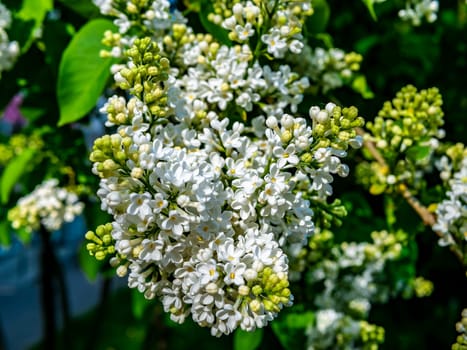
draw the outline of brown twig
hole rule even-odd
[[[431,227],[436,223],[436,219],[434,214],[432,213],[411,194],[408,187],[404,184],[399,184],[398,190],[401,195],[420,217],[425,225]],[[356,131],[364,139],[363,143],[364,147],[368,150],[373,158],[384,168],[388,168],[388,165],[383,157],[380,152],[376,148],[374,143],[368,140],[365,140],[365,132],[362,128],[357,128]],[[460,261],[464,266],[464,257],[462,251],[458,247],[454,245],[450,245],[449,247],[451,251]],[[444,236],[441,232],[434,230],[432,231],[440,238]]]

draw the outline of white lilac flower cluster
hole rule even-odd
[[[94,173],[101,178],[98,194],[104,210],[113,216],[113,221],[87,233],[88,249],[98,260],[111,256],[110,261],[120,276],[128,275],[128,285],[139,290],[148,298],[160,297],[165,310],[176,322],[183,322],[188,315],[201,326],[210,328],[213,335],[229,334],[238,327],[248,331],[265,326],[283,307],[291,304],[293,299],[289,287],[289,260],[297,258],[314,229],[312,201],[325,201],[332,193],[333,175],[347,176],[348,166],[340,162],[349,147],[361,147],[361,141],[354,129],[364,124],[355,107],[342,108],[330,103],[324,108],[311,107],[309,119],[291,116],[301,101],[308,82],[284,64],[276,70],[259,64],[248,45],[229,47],[219,44],[210,34],[196,34],[184,23],[174,22],[164,35],[154,30],[151,37],[133,38],[108,32],[104,40],[128,61],[113,68],[116,85],[127,93],[109,98],[102,111],[107,114],[107,125],[116,127],[117,131],[96,140],[91,155]],[[102,13],[115,14],[107,8],[132,8],[133,1],[107,1]],[[141,32],[147,36],[148,26]],[[132,16],[132,25],[139,20]]]
[[[429,23],[432,23],[436,21],[439,8],[439,4],[438,0],[407,0],[405,9],[399,10],[398,14],[401,19],[405,21],[411,22],[412,26],[417,26],[421,25],[422,21],[425,20]]]
[[[371,324],[364,320],[358,320],[353,318],[347,314],[332,309],[318,310],[316,316],[316,326],[309,327],[306,331],[307,337],[307,350],[323,350],[327,349],[344,350],[375,349],[384,341],[384,328]]]
[[[81,202],[76,194],[58,186],[58,179],[51,179],[45,181],[39,185],[29,194],[19,199],[16,206],[8,212],[8,220],[11,221],[13,228],[18,229],[24,229],[29,232],[38,231],[41,225],[48,231],[52,232],[60,229],[65,222],[72,222],[76,216],[81,215],[85,205]]]
[[[436,212],[436,223],[432,226],[433,230],[443,234],[439,241],[439,245],[446,246],[459,243],[464,244],[467,242],[467,159],[465,156],[460,165],[460,169],[452,174],[452,178],[448,180],[449,186],[449,190],[446,192],[447,198],[437,205]]]
[[[170,0],[154,0],[150,1],[128,0],[93,0],[94,4],[99,8],[101,13],[109,16],[116,17],[115,22],[118,27],[121,34],[126,34],[133,25],[140,25],[146,27],[149,31],[153,31],[157,32],[166,30],[172,25],[174,21],[181,20],[182,16],[178,11],[170,11]]]
[[[259,1],[233,1],[233,5],[230,9],[224,1],[215,0],[213,4],[214,11],[207,17],[213,22],[228,30],[230,40],[243,44],[249,42],[254,36],[258,41],[255,51],[260,50],[262,45],[266,45],[266,49],[269,55],[275,58],[283,58],[288,51],[296,54],[301,52],[303,45],[302,27],[307,17],[314,13],[310,1],[279,1],[275,0]]]
[[[287,58],[294,66],[295,70],[304,76],[308,76],[318,85],[320,90],[325,93],[342,86],[350,82],[360,68],[360,64],[362,60],[362,56],[354,52],[346,53],[342,50],[337,48],[326,49],[319,47],[313,50],[310,46],[305,45],[302,51],[299,55],[292,55]]]
[[[288,65],[282,65],[275,71],[269,65],[262,66],[256,61],[252,61],[253,56],[248,45],[232,47],[214,45],[207,45],[205,41],[187,44],[180,51],[184,58],[186,73],[178,78],[177,84],[185,94],[189,114],[205,110],[213,105],[211,116],[216,110],[225,111],[231,105],[249,112],[256,106],[260,108],[263,113],[279,117],[288,109],[295,113],[298,104],[302,102],[304,90],[309,86],[308,78],[297,75]],[[270,102],[265,103],[266,97]]]
[[[11,14],[9,10],[0,2],[0,79],[1,77],[1,73],[12,68],[20,52],[18,43],[15,41],[10,41],[6,29],[10,28],[11,22]]]
[[[315,264],[307,275],[308,281],[313,285],[323,285],[322,290],[313,298],[313,302],[317,308],[316,321],[307,328],[308,342],[308,349],[313,350],[333,348],[338,349],[360,349],[363,343],[381,343],[384,339],[384,329],[366,322],[372,303],[377,302],[385,303],[391,294],[406,287],[401,285],[393,289],[383,280],[385,266],[390,261],[394,261],[400,258],[406,236],[402,231],[394,234],[383,231],[372,233],[373,242],[367,243],[345,242],[331,248],[328,253],[320,247],[327,246],[333,235],[330,231],[323,231],[314,235],[309,245],[313,248],[310,254]]]

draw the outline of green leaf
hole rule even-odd
[[[370,99],[374,98],[374,94],[368,85],[367,81],[364,75],[359,74],[353,79],[352,84],[351,86],[353,90],[361,94],[362,97],[366,99]]]
[[[373,20],[377,21],[377,17],[374,8],[374,0],[362,0],[365,5],[367,8],[370,14],[373,19]]]
[[[99,10],[98,9],[93,3],[91,0],[59,0],[62,4],[85,18],[89,18],[99,14]]]
[[[105,48],[101,42],[103,34],[106,30],[115,30],[115,26],[111,21],[104,19],[97,19],[89,22],[78,31],[65,50],[60,64],[57,90],[60,113],[59,126],[69,123],[77,121],[83,117],[94,107],[106,84],[111,74],[110,67],[117,60],[108,58],[104,59],[99,56],[100,51]]]
[[[9,200],[10,194],[14,186],[25,172],[29,171],[28,167],[28,163],[32,160],[35,155],[35,149],[25,149],[21,154],[14,158],[8,163],[3,172],[2,176],[0,180],[1,198],[2,204],[6,204]]]
[[[420,161],[424,159],[429,155],[431,151],[431,147],[429,146],[415,146],[408,148],[406,152],[407,158],[408,158],[414,161]]]
[[[271,323],[271,327],[281,344],[286,349],[297,349],[302,348],[305,340],[304,330],[313,323],[315,317],[313,311],[303,311],[303,306],[304,305],[294,306],[295,310],[279,317],[278,319]],[[302,311],[297,311],[301,309]]]
[[[330,16],[330,8],[326,0],[313,0],[313,8],[314,12],[311,16],[307,18],[306,23],[306,30],[311,34],[316,34],[325,32]]]
[[[53,10],[53,0],[23,0],[22,6],[20,10],[16,15],[16,17],[26,22],[32,21],[34,23],[25,44],[21,48],[21,52],[25,53],[35,38],[35,32],[41,28],[44,19],[48,11]]]
[[[261,342],[263,335],[263,329],[259,328],[252,332],[247,332],[240,329],[237,329],[234,334],[233,345],[234,350],[252,350],[257,349]]]
[[[287,316],[285,320],[288,327],[288,328],[293,329],[303,329],[308,327],[314,320],[314,314],[311,310],[306,312],[300,313],[292,313],[288,315]]]
[[[327,33],[320,33],[315,36],[315,37],[322,42],[325,46],[325,47],[329,49],[334,47],[333,42],[332,36]]]

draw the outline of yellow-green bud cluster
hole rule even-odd
[[[22,153],[26,148],[30,149],[41,150],[44,146],[44,142],[40,136],[36,134],[27,135],[21,134],[16,134],[11,136],[6,144],[0,144],[0,166],[4,166],[14,157]]]
[[[457,323],[456,324],[456,329],[459,334],[456,339],[456,343],[452,345],[451,349],[454,350],[466,350],[467,348],[467,308],[463,310],[461,315],[462,319]]]
[[[360,337],[363,344],[362,349],[371,350],[377,350],[379,345],[384,342],[385,330],[381,327],[376,325],[370,324],[365,321],[360,321]]]
[[[386,101],[373,122],[369,122],[365,125],[371,132],[373,141],[375,142],[376,147],[384,151],[389,149],[397,153],[401,152],[421,141],[427,141],[432,137],[439,137],[439,127],[443,125],[442,98],[437,88],[432,88],[425,90],[418,91],[414,86],[408,85],[400,90],[392,101]]]
[[[9,145],[5,144],[0,144],[0,166],[4,166],[14,157],[14,153],[12,148]]]
[[[169,109],[167,105],[167,93],[164,83],[168,78],[169,74],[170,63],[168,59],[160,55],[159,49],[157,44],[153,42],[151,38],[147,37],[135,40],[131,48],[124,52],[129,61],[126,67],[122,68],[116,75],[116,82],[121,89],[127,90],[145,104],[153,116],[157,118],[161,118],[166,117]]]
[[[452,165],[452,171],[455,172],[460,170],[464,159],[467,158],[467,149],[463,143],[457,143],[455,144],[450,146],[446,151],[446,155],[450,158]]]
[[[104,58],[115,57],[120,57],[122,52],[121,47],[122,47],[122,43],[121,41],[122,37],[120,33],[115,33],[109,30],[108,30],[104,32],[104,37],[102,40],[102,44],[106,46],[111,48],[111,50],[101,50],[100,53],[100,57]]]
[[[227,18],[233,15],[232,10],[233,6],[236,4],[241,2],[241,0],[233,0],[228,2],[219,0],[216,0],[212,2],[213,9],[212,12],[208,14],[208,19],[214,23],[218,25],[220,25],[223,19]]]
[[[106,223],[106,224],[98,226],[95,231],[88,231],[84,237],[89,241],[86,245],[87,250],[88,250],[90,255],[95,257],[98,260],[103,260],[109,255],[113,255],[115,252],[114,241],[111,234],[113,228],[111,223]]]
[[[318,148],[332,147],[339,150],[347,150],[350,142],[357,137],[356,128],[363,126],[364,122],[364,119],[358,115],[358,109],[354,106],[342,108],[329,103],[327,107],[328,108],[319,110],[313,107],[310,111],[310,116],[313,121],[313,138],[319,141],[315,147]]]
[[[355,170],[356,174],[356,178],[359,183],[369,190],[372,195],[378,195],[384,192],[389,193],[394,192],[395,188],[388,186],[389,167],[376,162],[363,162],[358,164]]]
[[[239,295],[242,296],[242,302],[244,306],[248,306],[252,312],[259,314],[264,310],[275,313],[279,312],[283,305],[289,305],[291,302],[291,292],[289,288],[289,282],[286,274],[282,273],[276,273],[269,267],[265,267],[264,269],[258,272],[257,277],[248,281],[246,285],[240,286]]]
[[[422,297],[426,297],[431,295],[433,291],[434,287],[433,282],[427,280],[422,277],[418,277],[413,280],[413,288],[416,296],[421,298]]]
[[[152,1],[148,0],[112,0],[112,6],[116,9],[117,13],[120,12],[126,15],[130,20],[135,21],[141,20],[142,14],[144,14],[151,8]]]
[[[371,133],[365,136],[367,141],[371,142],[384,160],[384,164],[380,161],[377,165],[372,153],[363,154],[374,163],[361,162],[357,167],[357,181],[369,188],[370,193],[376,194],[397,192],[400,184],[410,185],[414,189],[422,188],[424,183],[422,171],[428,167],[435,149],[439,147],[438,138],[443,137],[443,130],[439,129],[443,122],[442,99],[437,87],[419,91],[413,86],[409,85],[401,89],[393,100],[385,102],[383,107],[373,122],[368,122],[366,126]]]
[[[360,69],[360,65],[363,59],[363,56],[355,52],[349,52],[351,53],[346,53],[344,57],[344,61],[349,69],[352,71],[357,71]]]
[[[138,98],[134,97],[130,98],[127,102],[123,97],[113,96],[108,99],[107,103],[104,107],[104,110],[107,114],[107,118],[110,123],[114,125],[131,125],[133,119],[137,113],[141,113],[142,105]]]
[[[121,169],[126,169],[126,162],[129,158],[135,160],[137,153],[129,151],[132,141],[130,137],[122,137],[118,134],[113,134],[111,135],[105,135],[95,140],[93,146],[93,150],[90,155],[90,160],[95,164],[93,169],[100,177],[105,178],[109,177],[113,175],[118,175]]]
[[[342,225],[342,219],[347,216],[347,211],[341,200],[336,198],[332,203],[322,202],[324,201],[315,200],[314,205],[312,207],[314,214],[314,221],[316,226],[326,229],[328,229],[332,226],[338,227]]]
[[[184,60],[185,50],[181,50],[182,48],[191,44],[198,45],[199,50],[198,63],[203,64],[209,59],[214,59],[220,47],[219,43],[215,41],[212,35],[208,33],[200,33],[194,34],[191,28],[182,23],[174,23],[172,26],[172,34],[164,36],[162,41],[163,45],[163,51],[169,56],[176,66],[181,68],[185,66]]]

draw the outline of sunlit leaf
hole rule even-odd
[[[2,176],[0,180],[1,198],[1,202],[4,204],[8,202],[11,192],[13,188],[20,178],[25,172],[31,170],[28,167],[28,163],[32,160],[35,155],[35,149],[25,149],[21,154],[14,158],[8,163],[3,172]]]
[[[25,43],[22,45],[21,50],[23,52],[27,51],[27,50],[35,38],[36,31],[40,29],[43,21],[48,11],[53,10],[53,0],[23,0],[22,6],[20,10],[16,15],[16,17],[26,22],[32,21],[34,23],[29,33],[29,35]]]
[[[362,0],[365,5],[367,8],[372,18],[373,18],[376,22],[377,18],[374,8],[374,0]]]
[[[84,26],[80,30],[73,38],[64,52],[60,64],[57,88],[58,100],[60,112],[59,126],[69,123],[77,121],[85,116],[95,105],[102,92],[106,85],[107,81],[111,74],[110,69],[111,65],[115,63],[115,59],[103,58],[99,56],[100,51],[105,48],[101,42],[104,31],[116,29],[114,25],[111,21],[104,19],[97,19],[89,22]]]
[[[353,80],[351,85],[353,90],[361,94],[362,97],[366,99],[370,99],[374,97],[374,94],[370,88],[364,75],[357,75]]]
[[[257,348],[260,344],[263,336],[263,329],[260,328],[252,332],[247,332],[240,329],[237,329],[234,334],[234,341],[233,339],[234,350],[253,350]]]

